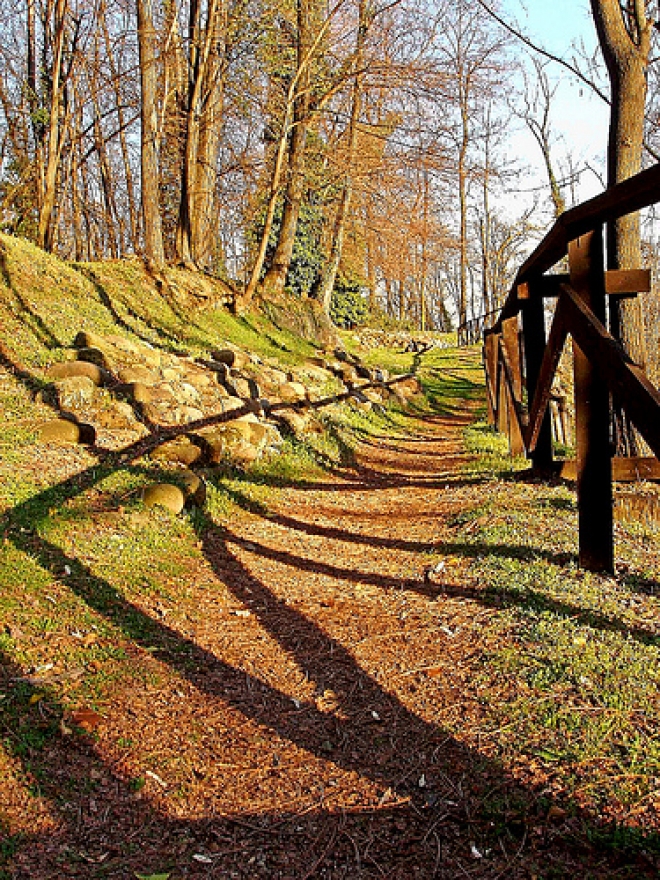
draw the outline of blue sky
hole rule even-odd
[[[525,27],[526,32],[540,41],[545,48],[558,54],[564,53],[571,40],[576,37],[583,37],[591,46],[596,45],[595,31],[590,13],[588,0],[522,0],[504,0],[503,9]]]
[[[549,76],[559,83],[553,104],[551,116],[556,133],[556,141],[553,147],[555,160],[560,170],[567,165],[566,157],[570,152],[575,166],[582,167],[587,163],[597,171],[603,171],[607,136],[608,108],[602,101],[558,65],[549,64],[546,69]],[[519,26],[526,35],[549,51],[570,60],[574,50],[571,44],[582,41],[589,52],[593,51],[597,42],[588,0],[503,0],[501,8],[503,17]],[[541,165],[539,148],[525,130],[519,130],[511,139],[511,148],[531,165],[527,185],[544,184],[546,179]],[[577,196],[580,200],[591,197],[601,191],[601,185],[596,175],[586,170],[581,177]]]

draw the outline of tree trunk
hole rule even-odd
[[[66,24],[65,19],[68,5],[67,0],[56,0],[52,23],[53,58],[50,74],[50,94],[49,117],[47,137],[47,153],[42,184],[42,197],[39,216],[38,237],[38,244],[47,251],[52,250],[54,239],[54,217],[59,167],[63,140],[61,110],[63,68],[66,32]],[[48,21],[47,26],[52,24]]]
[[[116,65],[106,17],[106,4],[102,3],[99,12],[107,61],[110,71],[115,95],[117,118],[126,189],[129,217],[131,246],[136,254],[139,250],[139,221],[136,206],[135,188],[129,150],[126,135],[126,125],[121,86],[121,79]]]
[[[628,26],[619,0],[590,0],[601,49],[607,66],[610,81],[611,105],[607,162],[607,182],[610,187],[641,171],[644,130],[644,117],[647,88],[646,73],[649,55],[652,22],[646,18],[644,0],[630,0]],[[610,301],[610,323],[613,334],[619,337],[627,353],[639,365],[644,367],[646,362],[646,345],[642,303],[639,297]],[[642,264],[639,213],[634,213],[609,224],[607,238],[607,261],[609,269],[638,269]],[[619,454],[636,454],[637,445],[632,432],[619,413],[615,420],[616,443]]]
[[[467,152],[469,144],[469,121],[467,103],[467,97],[461,103],[461,139],[458,158],[458,165],[457,169],[459,190],[459,313],[458,317],[459,325],[464,324],[467,319],[468,255],[467,206]],[[462,92],[462,81],[459,87]]]
[[[263,286],[267,295],[278,297],[283,293],[292,257],[295,238],[304,191],[304,165],[310,104],[310,73],[308,59],[310,46],[311,12],[308,0],[297,0],[297,63],[298,85],[293,110],[293,121],[288,154],[288,173],[282,218],[277,243],[271,264],[265,275]]]
[[[318,297],[326,314],[329,315],[332,295],[342,256],[346,221],[350,208],[353,189],[353,178],[358,125],[362,104],[362,89],[364,57],[364,49],[368,26],[366,0],[360,0],[359,9],[359,16],[355,56],[355,75],[352,92],[351,107],[347,138],[347,147],[345,179],[334,223],[330,255],[323,272],[319,286]]]
[[[156,78],[157,64],[153,18],[152,0],[137,0],[139,56],[140,62],[141,104],[141,167],[142,211],[144,227],[144,256],[148,269],[158,271],[164,267],[165,261],[159,201],[159,166],[158,121],[156,97]]]
[[[218,0],[211,0],[203,25],[201,4],[196,0],[190,5],[189,41],[189,79],[186,109],[180,207],[176,233],[176,248],[178,261],[190,268],[198,268],[207,264],[211,246],[210,231],[213,227],[212,206],[215,189],[217,156],[219,147],[219,119],[221,103],[221,81],[217,47],[220,36],[220,5]]]

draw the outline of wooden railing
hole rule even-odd
[[[486,330],[490,329],[496,322],[500,313],[500,308],[478,316],[459,324],[457,331],[457,341],[459,346],[473,345],[481,341]]]
[[[633,363],[607,329],[608,298],[633,296],[650,290],[650,276],[646,270],[604,271],[603,227],[606,223],[660,201],[660,163],[562,215],[520,269],[497,321],[484,334],[484,362],[490,422],[508,435],[512,454],[526,454],[539,475],[555,474],[551,415],[552,385],[567,338],[572,337],[575,399],[575,434],[576,456],[574,475],[577,482],[580,566],[593,570],[612,571],[614,564],[613,533],[613,474],[635,471],[657,476],[660,453],[660,394],[639,366]],[[611,450],[611,402],[626,413],[657,459],[613,460]],[[557,299],[552,324],[547,334],[544,299]],[[567,256],[569,273],[545,274]]]

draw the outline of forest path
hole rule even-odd
[[[472,578],[468,567],[481,548],[466,538],[465,516],[479,507],[494,478],[472,469],[462,441],[471,406],[453,412],[410,420],[410,432],[362,438],[353,465],[306,480],[273,478],[271,487],[234,479],[231,492],[240,510],[222,519],[201,512],[194,519],[198,553],[178,582],[176,604],[146,594],[127,604],[97,578],[89,598],[132,639],[137,678],[117,682],[111,701],[105,700],[100,736],[92,743],[57,740],[42,757],[41,792],[50,799],[33,818],[34,832],[17,855],[15,878],[268,878],[274,880],[473,877],[482,880],[559,876],[622,876],[611,856],[591,849],[573,825],[560,831],[555,813],[548,818],[548,776],[535,761],[502,762],[489,711],[494,700],[505,700],[518,683],[485,670],[502,645],[501,607]],[[137,672],[143,650],[150,652],[147,676]],[[26,802],[15,806],[28,815],[36,808]]]

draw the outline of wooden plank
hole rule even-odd
[[[502,341],[512,373],[512,382],[515,398],[520,402],[522,398],[522,379],[520,337],[519,325],[517,316],[508,319],[502,323]]]
[[[551,396],[552,385],[567,336],[567,330],[562,314],[562,305],[560,301],[557,307],[547,344],[545,348],[530,408],[529,419],[525,439],[528,450],[533,452],[536,448],[547,411]]]
[[[660,482],[660,461],[653,457],[613,457],[612,462],[612,477],[614,482],[629,483],[629,482],[646,481]],[[562,462],[559,472],[560,478],[575,482],[577,473],[576,461],[572,459]]]
[[[500,337],[500,346],[501,386],[503,390],[503,403],[506,419],[506,432],[509,442],[509,448],[511,455],[520,455],[526,452],[524,441],[524,429],[521,403],[515,394],[515,380],[504,342],[503,337]]]
[[[609,431],[610,413],[608,389],[597,367],[589,358],[589,354],[581,346],[580,338],[574,333],[573,324],[567,316],[567,324],[574,337],[574,375],[575,379],[577,486],[580,566],[592,571],[614,571],[612,474]],[[569,243],[570,285],[562,289],[562,299],[570,289],[574,299],[603,321],[606,307],[604,283],[602,229],[598,228]]]
[[[493,333],[486,333],[484,340],[484,362],[486,373],[486,383],[488,410],[489,424],[496,425],[499,393],[497,385],[498,335]]]
[[[660,201],[660,162],[639,174],[608,189],[599,195],[565,212],[556,222],[548,234],[527,259],[518,274],[518,283],[527,279],[528,274],[542,274],[558,262],[567,252],[568,243],[599,225],[637,211],[643,208]]]
[[[522,309],[522,319],[527,396],[528,401],[534,401],[546,344],[545,324],[543,300],[534,295],[534,282],[530,282],[531,296]],[[533,451],[529,452],[533,468],[537,474],[551,473],[553,460],[551,422],[549,413],[546,408]]]
[[[638,270],[608,270],[605,274],[605,290],[608,295],[633,295],[644,292],[650,292],[651,288],[651,275],[649,270],[643,269]]]
[[[641,369],[630,360],[621,347],[620,343],[610,335],[604,326],[576,296],[573,290],[568,286],[561,292],[565,302],[565,312],[570,332],[600,372],[619,405],[625,410],[656,456],[660,457],[660,394]]]
[[[642,270],[609,270],[605,272],[605,291],[607,295],[616,296],[633,296],[643,292],[649,292],[651,288],[650,270],[640,269]],[[566,273],[556,273],[558,274],[542,275],[536,281],[534,287],[536,295],[545,298],[555,298],[559,296],[561,286],[570,282],[570,276]],[[518,286],[518,299],[528,299],[530,290],[528,282]],[[526,292],[526,296],[522,298],[520,292],[523,288]]]

